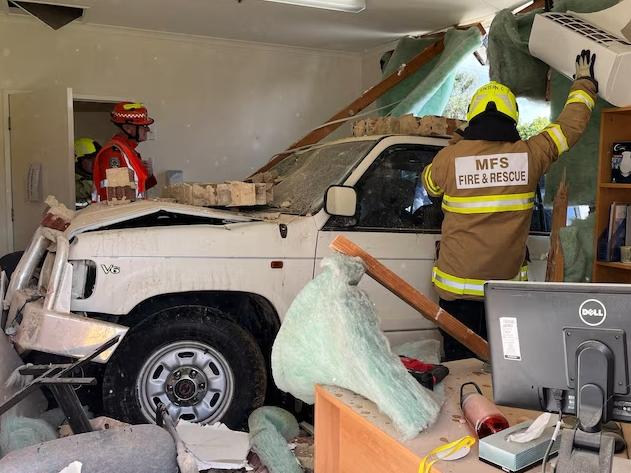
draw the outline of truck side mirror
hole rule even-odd
[[[328,188],[325,197],[325,209],[328,214],[332,216],[351,217],[355,216],[357,204],[357,195],[355,189],[349,186],[334,185]]]

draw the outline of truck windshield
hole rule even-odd
[[[279,209],[283,212],[302,215],[314,214],[322,207],[325,193],[329,186],[342,184],[354,169],[374,146],[378,140],[361,140],[327,145],[294,153],[273,167],[270,171],[278,176],[273,191],[274,195],[271,207]]]

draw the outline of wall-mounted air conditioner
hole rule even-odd
[[[571,79],[575,71],[575,56],[583,49],[587,49],[596,54],[595,76],[599,83],[599,96],[619,107],[631,105],[631,42],[624,36],[631,21],[631,0],[626,0],[611,8],[595,14],[582,14],[571,12],[563,13],[549,12],[536,15],[529,41],[530,53]]]

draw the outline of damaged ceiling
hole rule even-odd
[[[406,34],[419,34],[440,29],[452,24],[465,24],[488,18],[500,9],[511,8],[524,4],[524,0],[367,0],[367,9],[359,13],[347,13],[303,7],[259,0],[150,0],[80,0],[75,6],[87,8],[79,22],[203,36],[288,45],[302,47],[360,52],[395,40]],[[9,13],[6,2],[2,2],[0,12]],[[59,3],[48,0],[37,0],[43,3]],[[65,0],[64,6],[74,2]]]

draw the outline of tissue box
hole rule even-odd
[[[526,421],[492,435],[484,438],[479,441],[479,456],[480,460],[502,469],[507,472],[516,473],[526,470],[542,460],[555,428],[556,421],[555,416],[543,433],[539,438],[525,443],[507,442],[508,436],[526,429],[531,425],[532,421]],[[550,457],[558,451],[560,443],[560,434],[551,448]]]

